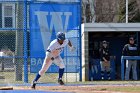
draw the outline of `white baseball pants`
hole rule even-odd
[[[65,68],[64,62],[63,61],[60,55],[54,58],[54,60],[51,59],[50,55],[48,56],[46,51],[46,56],[43,63],[41,70],[39,71],[39,75],[42,75],[48,70],[52,63],[53,63],[58,66],[60,67],[58,68]]]

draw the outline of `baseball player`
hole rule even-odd
[[[102,41],[102,48],[100,48],[100,52],[101,62],[100,60],[101,68],[101,79],[105,79],[104,78],[105,71],[107,71],[107,76],[108,80],[111,80],[110,75],[110,55],[108,47],[107,41]]]
[[[65,34],[62,32],[58,32],[56,36],[57,36],[57,39],[54,39],[50,44],[47,49],[46,54],[46,58],[45,56],[44,62],[41,69],[37,74],[35,78],[32,83],[31,88],[35,89],[36,83],[41,76],[46,72],[52,63],[52,62],[58,66],[59,66],[59,73],[58,82],[60,85],[64,85],[64,81],[63,83],[62,78],[64,71],[65,66],[63,61],[60,55],[60,54],[63,50],[66,45],[69,45],[70,49],[70,51],[74,51],[75,49],[75,48],[71,43],[71,41],[65,38]]]

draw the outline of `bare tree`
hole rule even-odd
[[[96,18],[96,22],[113,22],[117,20],[114,20],[115,17],[118,12],[118,10],[117,1],[115,0],[95,0],[96,5],[95,10]]]
[[[139,12],[140,12],[140,0],[136,0]]]
[[[129,18],[129,22],[134,22],[132,23],[140,22],[140,8],[139,10],[140,4],[139,6],[140,2],[139,0],[129,0],[129,15],[128,13]]]
[[[83,19],[84,21],[82,22],[98,22],[96,23],[107,22],[124,23],[125,21],[126,14],[125,16],[126,10],[126,0],[83,0]],[[139,18],[140,12],[140,0],[128,0],[129,2],[129,22],[139,22],[140,20],[140,16]]]

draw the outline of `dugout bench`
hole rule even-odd
[[[121,80],[124,80],[124,70],[125,72],[124,68],[125,64],[124,66],[125,60],[140,60],[140,56],[121,56]]]

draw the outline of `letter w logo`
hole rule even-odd
[[[48,46],[50,42],[51,37],[53,29],[54,28],[56,34],[58,31],[66,31],[68,26],[69,20],[69,19],[72,14],[71,12],[50,12],[38,11],[36,12],[35,13],[36,17],[37,15],[39,26],[40,26],[40,30],[42,38],[44,48],[45,50],[47,45]]]

